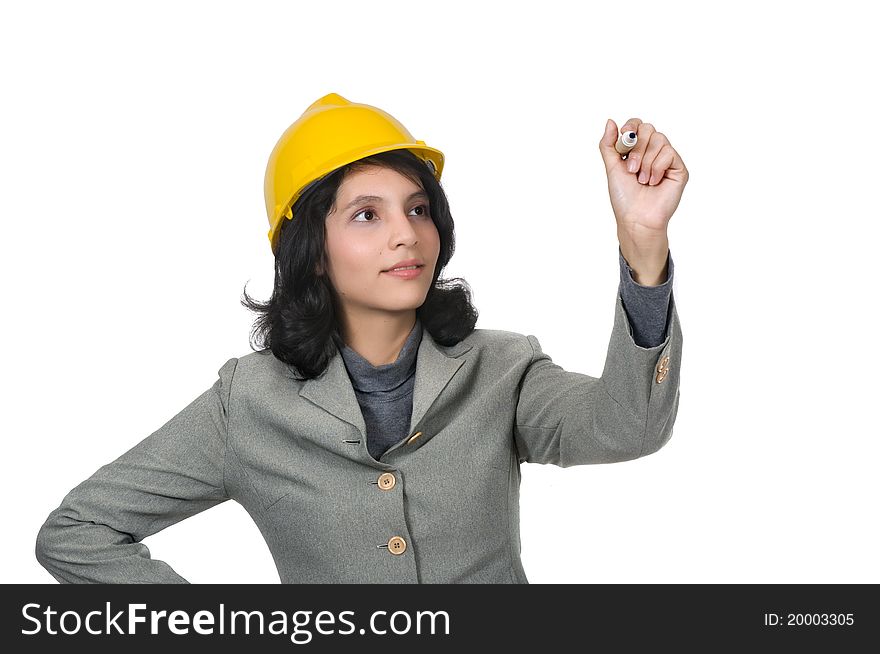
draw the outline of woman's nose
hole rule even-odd
[[[413,236],[417,233],[410,217],[404,209],[399,210],[394,210],[389,218],[390,222],[390,231],[396,238]]]

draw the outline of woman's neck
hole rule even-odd
[[[342,336],[345,344],[374,366],[385,365],[396,361],[407,339],[415,326],[416,320],[416,315],[414,311],[408,314],[402,314],[400,318],[387,316],[370,320],[346,321]]]

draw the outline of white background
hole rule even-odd
[[[570,370],[600,376],[613,323],[618,277],[616,230],[598,145],[607,119],[640,118],[666,134],[690,170],[690,181],[668,231],[676,269],[674,292],[684,335],[680,409],[671,442],[655,455],[624,463],[566,468],[524,464],[521,494],[522,561],[531,583],[728,582],[878,582],[877,289],[877,167],[876,36],[859,3],[691,3],[461,2],[152,2],[5,3],[0,13],[2,206],[3,368],[2,582],[55,582],[33,556],[39,526],[70,489],[157,429],[213,382],[226,359],[247,354],[253,315],[239,304],[243,289],[259,299],[269,298],[273,270],[262,191],[265,162],[280,133],[326,92],[383,108],[447,157],[443,180],[456,222],[458,248],[444,276],[468,279],[480,314],[478,326],[534,334],[557,363]],[[269,549],[245,510],[232,500],[145,539],[152,553],[193,583],[279,582]]]

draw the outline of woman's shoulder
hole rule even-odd
[[[515,359],[531,355],[532,350],[526,335],[514,331],[497,329],[476,328],[467,336],[456,344],[447,348],[447,352],[453,356],[467,352],[482,353],[487,353],[506,358]]]
[[[286,376],[290,374],[289,367],[283,362],[276,358],[269,348],[261,350],[252,351],[237,357],[231,357],[221,366],[218,372],[221,378],[235,384],[250,384],[264,382],[280,376]]]

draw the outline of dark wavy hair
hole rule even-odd
[[[454,345],[473,332],[479,313],[472,303],[470,285],[462,278],[440,279],[440,275],[455,251],[454,223],[445,192],[425,162],[408,150],[392,150],[360,159],[336,169],[307,188],[293,206],[293,220],[283,219],[275,253],[275,277],[273,294],[267,302],[261,303],[247,295],[246,285],[241,303],[251,311],[258,313],[251,332],[251,349],[270,350],[276,358],[295,367],[303,380],[321,376],[342,340],[337,318],[340,314],[338,296],[328,276],[317,272],[327,270],[325,221],[335,199],[338,188],[349,171],[377,165],[393,169],[420,186],[429,196],[429,213],[439,233],[440,249],[431,286],[422,305],[415,310],[423,327],[441,345]]]

